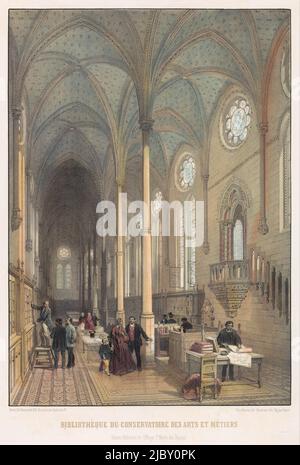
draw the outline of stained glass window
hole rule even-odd
[[[63,266],[62,264],[58,264],[57,266],[56,273],[56,285],[57,289],[63,289],[63,284],[64,286],[63,279]]]
[[[65,289],[71,289],[72,279],[72,275],[71,264],[67,264],[65,267]]]
[[[162,194],[159,190],[155,195],[152,205],[153,216],[152,227],[152,282],[153,292],[158,293],[160,289],[161,261],[162,248],[161,227],[161,220],[160,213],[162,206],[162,202],[163,198]]]
[[[71,251],[69,247],[67,247],[61,246],[63,247],[59,247],[58,252],[58,258],[63,259],[70,258],[71,256]]]
[[[180,189],[183,190],[187,190],[192,187],[195,179],[196,169],[195,162],[192,156],[191,155],[187,155],[181,164],[179,168],[178,175],[178,184]]]
[[[231,147],[236,147],[246,140],[249,130],[251,119],[251,109],[249,103],[243,98],[239,98],[234,101],[225,117],[224,126],[224,132],[225,142]]]
[[[190,224],[189,229],[189,234],[185,238],[185,242],[186,252],[185,256],[186,264],[185,269],[186,267],[186,288],[195,286],[196,282],[196,250],[195,246],[196,242],[196,211],[195,200],[192,196],[192,198],[188,200],[192,202],[192,208],[188,215],[186,219]]]
[[[152,204],[153,211],[154,215],[158,215],[162,207],[162,203],[163,197],[161,192],[159,190],[157,193],[156,191],[155,197]]]
[[[236,260],[243,260],[243,247],[244,249],[243,240],[243,225],[241,220],[237,219],[234,226],[233,233],[233,259]]]

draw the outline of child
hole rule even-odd
[[[102,343],[99,350],[100,359],[101,359],[99,370],[100,372],[104,371],[108,376],[110,376],[109,367],[112,353],[111,349],[109,345],[109,342],[107,338],[103,338]]]

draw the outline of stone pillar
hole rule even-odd
[[[260,233],[264,235],[268,233],[269,229],[267,224],[266,211],[266,191],[265,187],[266,181],[266,174],[265,176],[266,168],[266,134],[268,130],[268,124],[264,122],[259,124],[260,136],[260,216],[258,229]]]
[[[106,327],[108,323],[107,302],[107,265],[106,253],[105,242],[105,238],[102,239],[102,243],[101,276],[101,314],[102,320],[101,322],[104,327]]]
[[[88,268],[88,283],[87,296],[87,300],[88,310],[91,311],[92,311],[92,273],[91,265],[92,267],[91,260],[91,242],[89,238],[88,245],[88,254],[87,258]]]
[[[96,229],[94,233],[93,252],[93,313],[97,316],[95,317],[99,318],[98,297],[98,293],[97,295],[98,289],[98,285],[97,264],[97,242]]]
[[[82,269],[81,256],[79,253],[78,258],[78,278],[77,276],[78,282],[78,297],[79,305],[81,308],[78,310],[80,311],[82,310]]]
[[[150,176],[150,132],[152,128],[153,122],[152,120],[148,121],[142,121],[140,125],[142,132],[143,156],[143,200],[145,204],[142,244],[142,302],[141,325],[152,341],[143,345],[144,358],[146,363],[154,363],[154,349],[155,345],[154,336],[154,317],[152,309],[152,266],[151,262],[152,254],[151,247],[152,243],[151,230],[151,219]]]
[[[208,184],[209,174],[204,174],[206,175],[202,175],[203,185],[203,190],[204,210],[204,235],[203,250],[206,255],[209,253],[208,229]]]
[[[26,170],[26,251],[31,253],[32,249],[32,245],[31,228],[32,206],[31,203],[31,183],[32,173],[30,170]]]
[[[122,318],[124,325],[125,325],[124,293],[124,248],[122,232],[123,226],[122,222],[123,220],[123,216],[121,196],[122,190],[122,183],[118,178],[117,183],[117,206],[118,204],[117,213],[117,311],[116,318]]]

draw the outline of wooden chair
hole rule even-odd
[[[204,393],[207,387],[213,388],[213,395],[215,400],[217,397],[217,354],[208,354],[201,357],[200,371],[199,394],[199,401],[202,402]]]

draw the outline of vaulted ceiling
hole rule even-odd
[[[220,98],[229,86],[236,84],[249,94],[255,103],[260,102],[262,82],[269,57],[277,37],[289,25],[289,10],[118,10],[10,10],[10,77],[13,81],[12,106],[25,102],[28,140],[27,149],[28,163],[35,174],[47,182],[47,175],[71,158],[89,169],[100,183],[107,167],[109,154],[114,154],[115,171],[120,174],[125,170],[126,160],[141,153],[140,119],[151,118],[155,121],[151,141],[152,166],[163,176],[167,171],[180,144],[189,144],[199,152],[205,146],[209,127]]]

